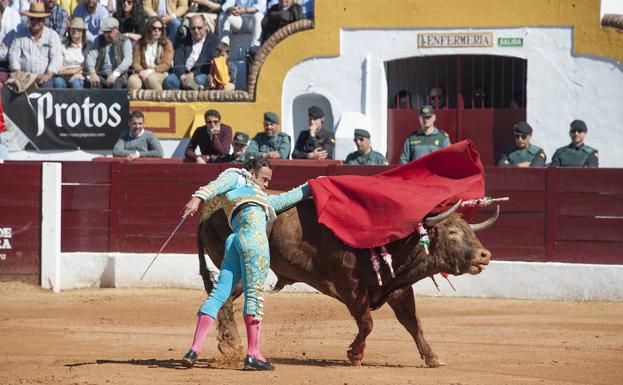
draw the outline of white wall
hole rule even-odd
[[[540,300],[578,300],[623,301],[623,280],[619,279],[623,271],[623,265],[605,265],[493,261],[484,272],[476,276],[466,275],[449,277],[456,291],[440,276],[435,276],[440,289],[438,291],[431,279],[424,279],[414,285],[416,294],[431,296],[450,296],[496,298],[516,298]],[[191,254],[161,254],[142,281],[141,276],[154,257],[153,254],[93,253],[63,253],[61,257],[61,281],[55,286],[63,289],[111,287],[174,287],[199,289],[203,287],[202,280],[199,274],[197,255]],[[312,287],[302,283],[286,286],[285,291],[316,291]],[[271,269],[264,288],[268,291],[278,281]],[[218,271],[208,258],[208,268],[213,271]]]
[[[341,35],[341,55],[333,58],[316,58],[299,63],[288,72],[283,84],[282,111],[285,131],[293,135],[291,103],[299,95],[310,93],[323,94],[331,103],[336,123],[345,114],[362,114],[371,126],[373,148],[382,153],[386,152],[387,104],[387,86],[384,62],[404,58],[429,55],[479,54],[513,56],[528,60],[528,102],[527,119],[534,129],[533,143],[542,147],[550,159],[556,149],[569,143],[568,131],[570,122],[575,119],[583,119],[589,127],[586,143],[600,150],[600,167],[623,167],[623,153],[619,149],[623,144],[623,92],[623,64],[607,58],[572,55],[573,30],[569,27],[552,27],[547,28],[513,28],[477,30],[494,32],[494,42],[499,37],[523,37],[525,46],[517,48],[494,47],[486,48],[453,48],[417,49],[417,33],[440,31],[428,30],[342,30]],[[352,131],[355,127],[343,126],[336,131],[337,148],[349,148],[353,150]],[[343,159],[348,151],[336,152],[337,159]],[[465,32],[462,28],[443,32]]]
[[[604,14],[623,14],[623,0],[601,0],[601,12],[600,17],[603,17]]]

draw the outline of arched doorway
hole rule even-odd
[[[526,119],[526,94],[527,60],[519,58],[489,55],[447,55],[443,56],[417,57],[386,62],[386,67],[388,90],[388,156],[390,163],[398,163],[401,150],[406,137],[419,128],[419,109],[422,105],[429,104],[435,107],[437,118],[436,126],[449,134],[452,142],[467,139],[474,141],[480,153],[483,164],[488,165],[495,164],[505,149],[513,144],[512,130],[515,123]]]

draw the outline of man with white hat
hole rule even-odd
[[[9,64],[11,72],[16,72],[20,71],[33,74],[37,76],[35,82],[39,87],[48,88],[53,87],[52,76],[59,71],[62,63],[62,49],[60,38],[56,32],[44,26],[45,19],[51,14],[46,12],[43,3],[30,3],[30,10],[21,13],[29,18],[28,27],[19,29],[15,39],[13,41],[9,50]]]
[[[109,17],[103,20],[101,24],[102,35],[97,38],[90,47],[85,60],[85,67],[88,75],[85,84],[87,88],[107,88],[122,89],[126,87],[127,81],[127,72],[132,63],[132,43],[128,38],[119,32],[119,23],[117,19]]]

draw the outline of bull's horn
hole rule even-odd
[[[500,206],[498,204],[494,215],[485,221],[481,223],[475,224],[470,224],[470,228],[475,232],[486,229],[487,228],[493,224],[497,219],[499,215],[500,210]]]
[[[460,200],[450,208],[447,210],[437,215],[432,217],[426,218],[425,223],[426,226],[431,227],[445,219],[451,214],[457,210],[460,205],[462,201],[463,200]]]

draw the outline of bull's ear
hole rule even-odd
[[[500,211],[500,206],[498,205],[497,204],[496,211],[492,217],[481,223],[475,224],[470,224],[470,228],[475,232],[486,229],[487,228],[491,226],[497,219],[499,215]]]
[[[462,200],[460,200],[456,203],[455,203],[452,207],[445,211],[435,216],[426,218],[425,221],[425,225],[429,227],[433,227],[433,226],[447,218],[451,214],[456,211],[462,202]]]

